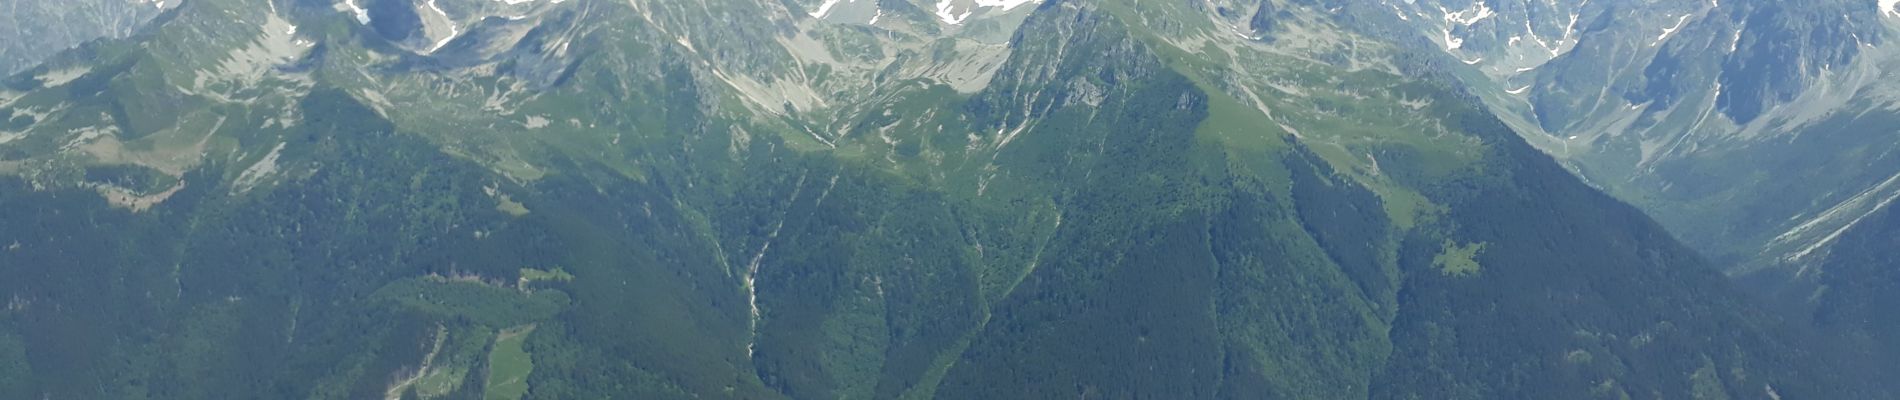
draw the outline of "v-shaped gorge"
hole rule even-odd
[[[81,71],[68,80],[17,74],[1,93],[0,274],[0,398],[1456,398],[1878,398],[1887,394],[1877,371],[1819,345],[1751,304],[1727,279],[1639,212],[1594,190],[1523,139],[1430,59],[1308,3],[1191,4],[1143,1],[718,1],[192,1],[177,6],[139,37],[88,44],[36,70]]]

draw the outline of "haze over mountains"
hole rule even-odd
[[[0,398],[346,398],[350,399],[807,398],[1635,398],[1874,399],[1894,396],[1894,269],[1896,96],[1886,72],[1900,11],[1875,1],[1389,0],[187,0],[179,4],[13,2],[49,14],[146,6],[162,15],[86,13],[112,27],[0,37],[6,48],[82,35],[99,38],[58,54],[0,53],[33,66],[0,82],[0,353]]]
[[[8,27],[0,30],[0,74],[10,75],[38,64],[46,58],[87,41],[105,37],[121,37],[129,35],[152,18],[169,8],[176,6],[177,1],[123,0],[96,0],[52,1],[10,0],[0,4],[0,26]]]

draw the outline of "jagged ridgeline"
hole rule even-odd
[[[1639,213],[1577,181],[1404,46],[1357,34],[1319,4],[1284,2],[801,0],[432,0],[187,0],[130,39],[95,41],[5,81],[0,100],[0,320],[0,398],[314,399],[839,398],[1880,398],[1888,392],[1753,308],[1712,268]]]

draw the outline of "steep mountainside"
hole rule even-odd
[[[1802,269],[1822,263],[1830,243],[1896,191],[1889,179],[1900,171],[1887,154],[1896,147],[1889,122],[1900,108],[1886,69],[1900,58],[1887,43],[1900,23],[1900,13],[1887,4],[1858,1],[1812,1],[1642,2],[1593,2],[1573,7],[1573,14],[1513,13],[1487,1],[1452,10],[1442,18],[1467,24],[1468,30],[1450,29],[1450,43],[1501,35],[1494,27],[1547,24],[1552,18],[1584,21],[1560,33],[1576,39],[1545,60],[1499,66],[1494,60],[1521,59],[1514,50],[1450,46],[1449,55],[1468,61],[1483,58],[1481,73],[1466,77],[1480,96],[1533,143],[1564,160],[1594,184],[1641,205],[1693,245],[1744,272],[1766,269]],[[1492,16],[1470,23],[1472,13]],[[1515,38],[1530,37],[1506,29]]]
[[[178,1],[130,0],[78,0],[56,1],[8,0],[0,3],[0,28],[0,49],[0,75],[11,75],[36,65],[52,55],[90,40],[128,36],[156,16],[177,5]]]
[[[0,269],[0,398],[1118,398],[1881,398],[1890,379],[1756,309],[1719,272],[1640,213],[1589,187],[1528,143],[1479,99],[1462,93],[1440,54],[1366,34],[1316,1],[1094,1],[708,0],[190,0],[135,38],[91,43],[39,67],[73,76],[13,75],[0,97]]]
[[[1900,192],[1900,134],[1900,91],[1891,72],[1900,62],[1900,52],[1890,43],[1900,25],[1900,11],[1893,2],[1812,0],[1800,1],[1633,2],[1598,1],[1577,4],[1568,14],[1541,12],[1539,2],[1414,2],[1423,12],[1387,17],[1416,22],[1399,37],[1440,42],[1439,19],[1459,23],[1442,34],[1448,56],[1480,67],[1461,76],[1490,107],[1535,145],[1556,156],[1590,182],[1644,208],[1691,245],[1729,266],[1731,273],[1779,298],[1821,327],[1840,328],[1839,321],[1881,318],[1862,312],[1851,318],[1832,313],[1860,305],[1889,303],[1871,291],[1835,289],[1899,284],[1876,259],[1886,252],[1865,245],[1890,228],[1883,218]],[[1513,47],[1453,46],[1509,34],[1506,43],[1523,43],[1528,36],[1504,27],[1549,25],[1553,19],[1583,21],[1558,33],[1538,32],[1538,37],[1575,37],[1551,51],[1552,58],[1524,58]],[[1499,3],[1530,4],[1529,12],[1520,12]]]

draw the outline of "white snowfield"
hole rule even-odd
[[[936,7],[936,15],[948,24],[959,25],[981,8],[999,8],[1003,11],[1009,11],[1026,4],[1036,3],[1040,0],[940,0]],[[969,4],[960,10],[958,8],[960,2],[968,2]]]
[[[826,0],[815,12],[812,16],[819,19],[823,19],[832,9],[835,6],[841,2],[841,0]],[[849,1],[855,3],[856,0]]]

